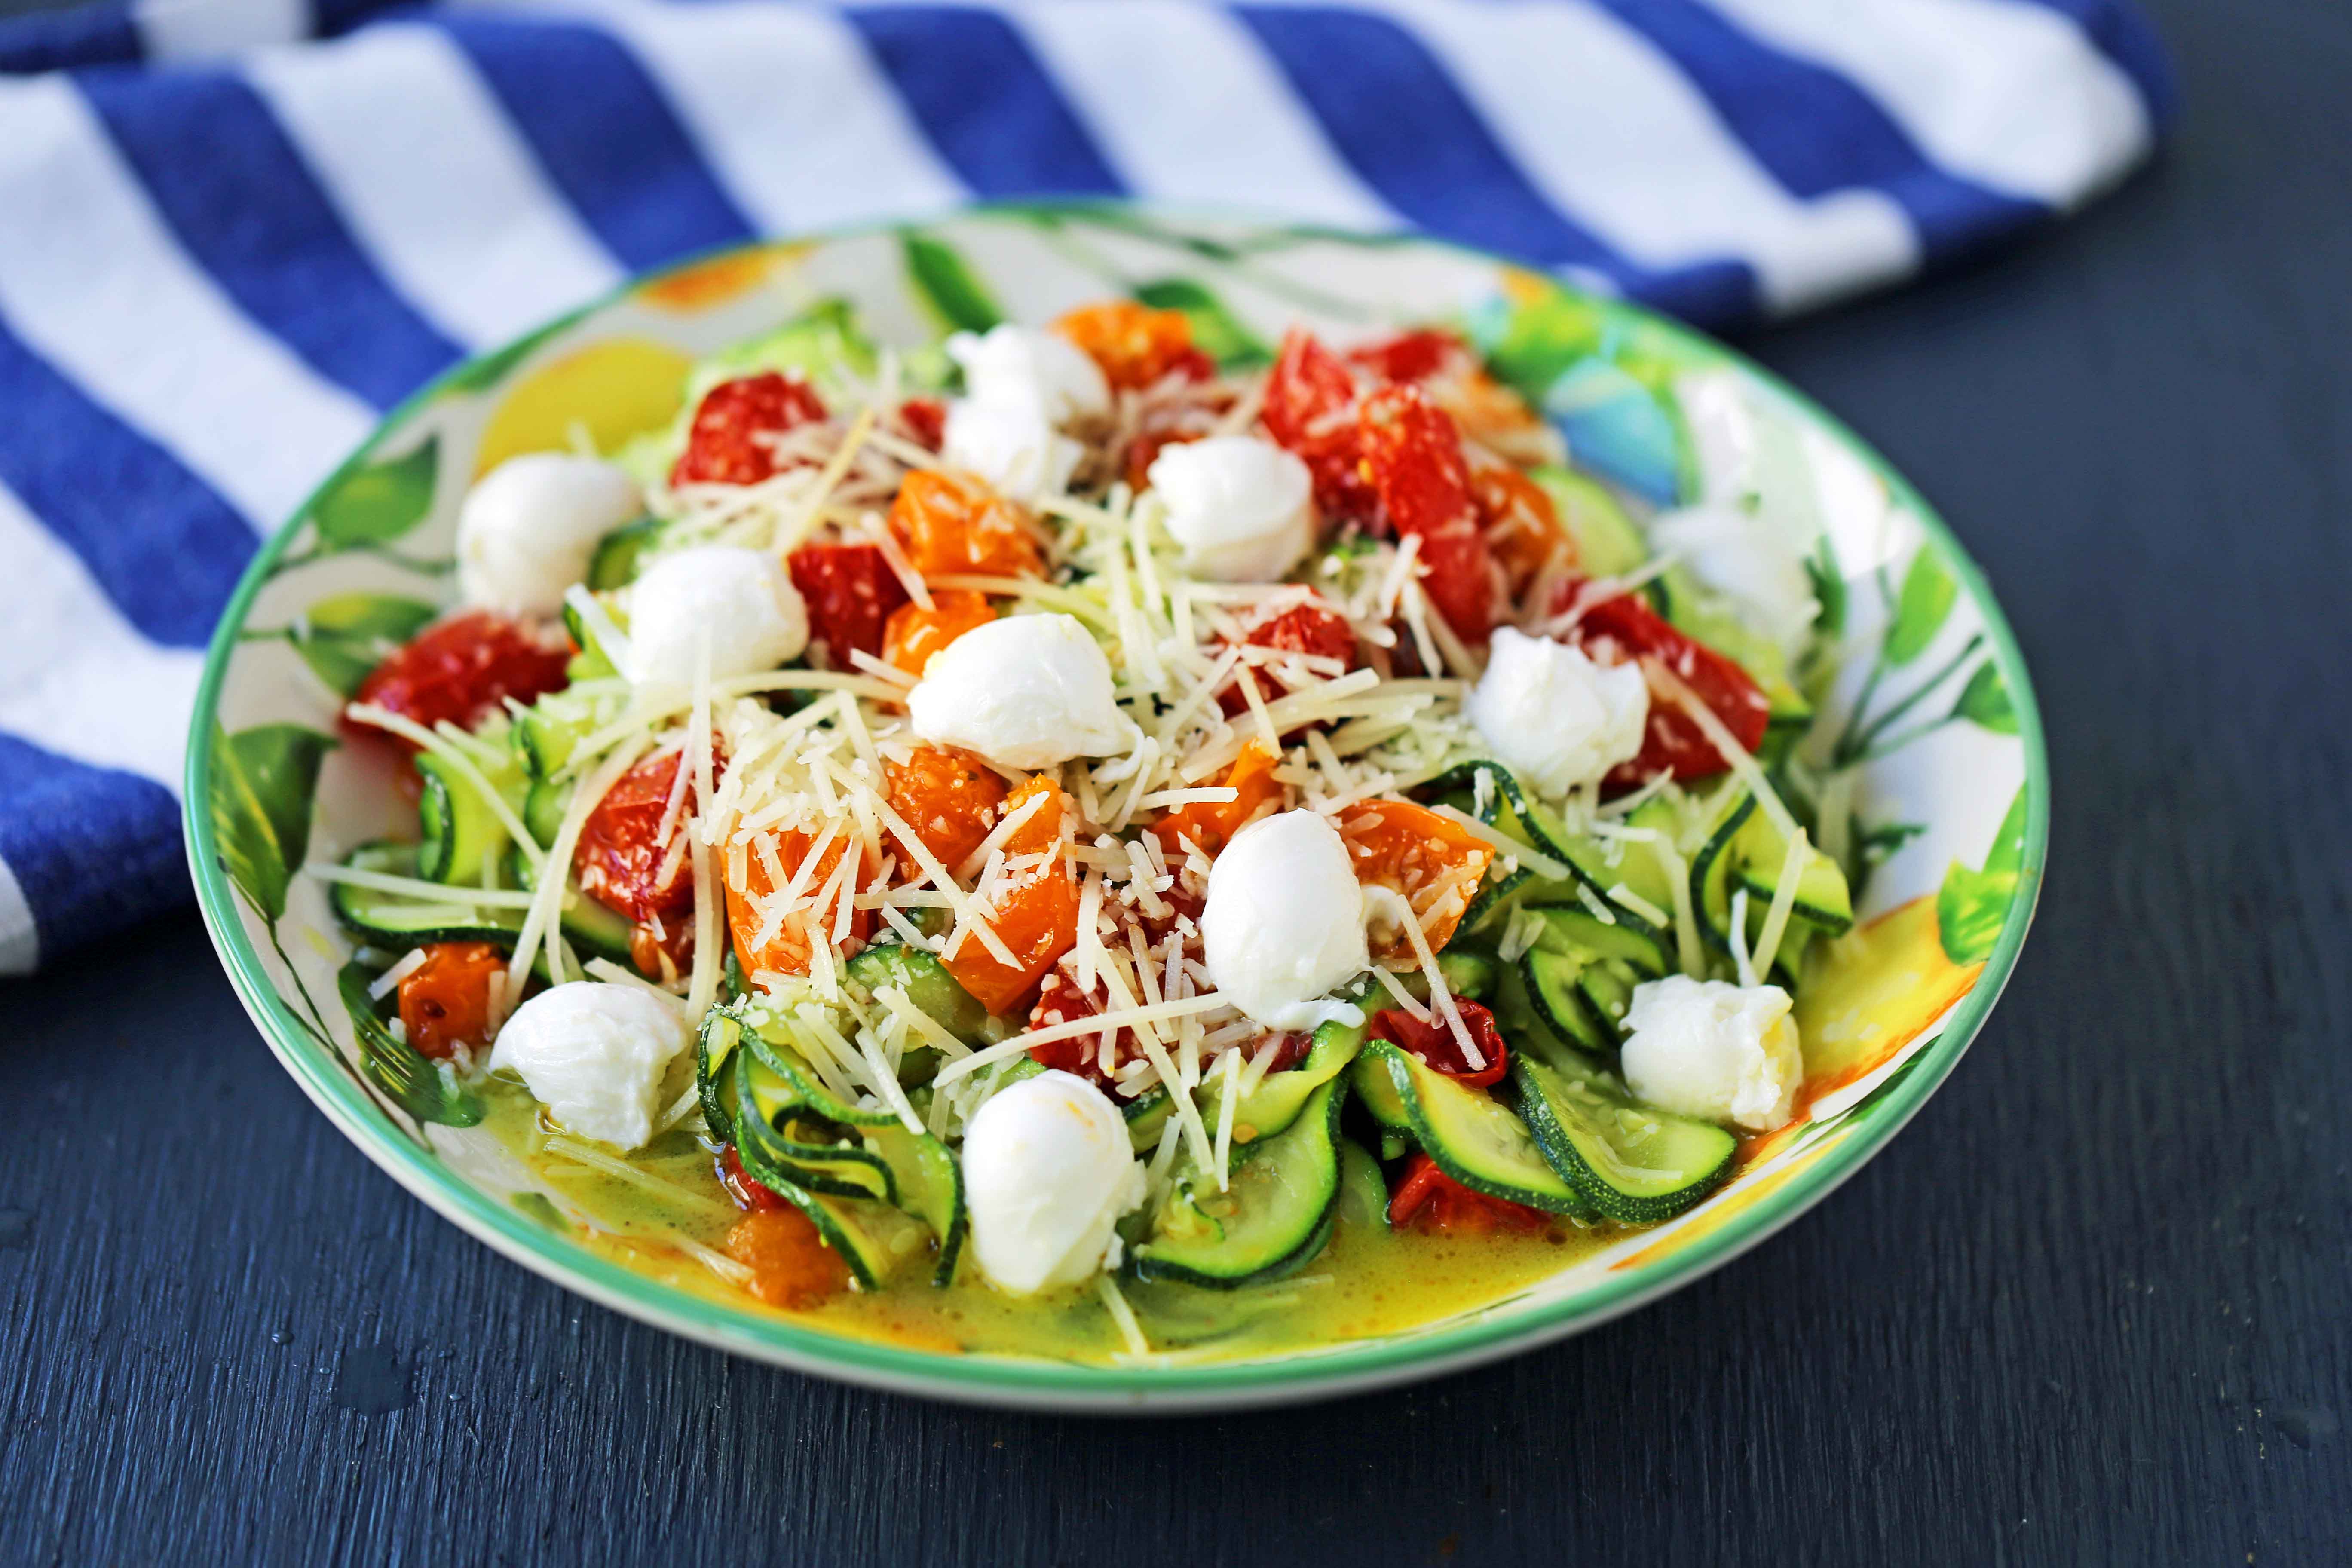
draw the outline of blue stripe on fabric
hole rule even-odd
[[[939,153],[971,189],[987,198],[1044,194],[1119,195],[1126,187],[1039,63],[1005,18],[990,12],[961,6],[894,5],[845,11]]]
[[[1754,276],[1744,263],[1728,258],[1662,273],[1643,269],[1549,204],[1514,163],[1453,79],[1410,32],[1387,18],[1337,8],[1242,5],[1234,13],[1250,26],[1347,162],[1390,205],[1421,226],[1452,238],[1553,266],[1580,266],[1603,274],[1630,293],[1692,318],[1721,322],[1752,316],[1758,304]]]
[[[753,237],[754,228],[714,179],[667,103],[638,62],[610,36],[581,25],[538,19],[522,21],[471,16],[445,18],[441,24],[467,54],[559,189],[611,252],[631,270],[645,270],[698,250]]]
[[[0,19],[0,74],[30,74],[84,66],[138,61],[143,58],[142,43],[130,15],[128,0],[100,0],[77,7]]]
[[[2075,23],[2087,38],[2136,84],[2147,106],[2151,124],[2160,129],[2175,117],[2179,104],[2178,84],[2168,57],[2152,26],[2128,0],[2024,0],[2061,14]]]
[[[99,405],[0,325],[0,480],[79,559],[128,622],[152,642],[184,647],[203,647],[257,541],[230,506],[169,453]]]
[[[1761,44],[1695,0],[1597,0],[1613,15],[1667,55],[1709,101],[1746,147],[1791,194],[1808,200],[1852,186],[1876,189],[1905,208],[1929,252],[1948,252],[2048,216],[2048,208],[1947,173],[1934,165],[1877,102],[1844,77]]]
[[[149,74],[108,70],[83,75],[77,82],[180,241],[242,309],[318,371],[380,408],[388,408],[462,353],[395,294],[353,240],[295,148],[251,87],[224,73],[190,70]]]
[[[136,775],[72,762],[0,731],[0,857],[16,877],[38,931],[39,952],[49,956],[188,901],[191,895],[176,801],[163,786]]]

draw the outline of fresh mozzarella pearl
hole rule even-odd
[[[679,1009],[635,985],[576,981],[550,988],[522,1004],[506,1022],[496,1038],[489,1060],[490,1068],[512,1068],[560,1123],[574,1133],[631,1151],[648,1142],[654,1134],[664,1074],[687,1040]]]
[[[656,557],[630,589],[627,674],[632,682],[691,686],[704,643],[708,642],[710,679],[717,679],[772,669],[801,652],[809,639],[805,604],[777,560],[767,552],[709,544]]]
[[[1003,617],[967,631],[932,657],[907,700],[912,729],[923,740],[975,752],[1005,766],[1034,771],[1076,757],[1110,755],[1129,745],[1129,725],[1116,705],[1108,659],[1078,620],[1065,614],[1045,614]]]
[[[1119,1110],[1094,1086],[1068,1072],[1050,1070],[1009,1085],[983,1102],[968,1127],[961,1152],[974,1254],[984,1275],[1000,1289],[1019,1295],[1080,1283],[1103,1268],[1117,1242],[1113,1228],[1119,1215],[1141,1204],[1147,1184]]]
[[[474,485],[460,506],[456,545],[459,592],[465,603],[520,615],[551,615],[560,610],[566,589],[585,578],[595,546],[604,535],[640,514],[643,500],[634,479],[610,464],[573,455],[543,451],[508,459]]]
[[[1683,563],[1704,585],[1724,595],[1742,622],[1792,658],[1801,649],[1820,609],[1801,556],[1770,521],[1728,507],[1699,506],[1661,515],[1651,521],[1648,533],[1654,549],[1680,556]]]
[[[946,352],[962,369],[968,398],[975,403],[1036,407],[1049,425],[1061,426],[1076,419],[1099,417],[1110,412],[1110,394],[1106,379],[1093,359],[1060,334],[1006,324],[994,327],[982,337],[961,331],[948,339]]]
[[[1803,1072],[1799,1035],[1787,992],[1774,985],[1743,986],[1676,975],[1636,986],[1625,1020],[1628,1031],[1620,1059],[1627,1085],[1638,1098],[1667,1111],[1763,1131],[1788,1121]]]
[[[1540,795],[1558,798],[1638,753],[1643,739],[1650,699],[1638,665],[1604,666],[1594,663],[1580,649],[1549,638],[1534,637],[1507,626],[1494,633],[1488,664],[1465,709],[1495,757],[1526,776]]]
[[[1227,582],[1265,582],[1279,579],[1311,550],[1315,535],[1311,475],[1302,460],[1281,447],[1254,437],[1234,435],[1165,447],[1150,466],[1148,480],[1167,507],[1167,530],[1183,549],[1187,567],[1199,575]]]
[[[1346,845],[1329,821],[1318,813],[1300,808],[1261,819],[1236,833],[1212,864],[1201,926],[1206,966],[1217,989],[1255,1022],[1275,1030],[1308,1030],[1334,1018],[1360,1023],[1360,1010],[1347,1003],[1326,1000],[1329,993],[1370,967],[1364,928],[1366,905]]]
[[[1065,490],[1085,449],[1077,442],[1056,432],[1035,401],[987,402],[962,398],[950,405],[944,426],[942,457],[948,466],[977,473],[1002,495],[1027,505]]]

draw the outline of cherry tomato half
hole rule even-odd
[[[1306,330],[1294,328],[1285,337],[1266,384],[1262,418],[1272,439],[1304,460],[1312,473],[1316,501],[1328,521],[1367,518],[1378,501],[1361,472],[1356,423],[1352,414],[1358,393],[1355,378],[1345,362]]]
[[[575,875],[582,892],[636,922],[661,919],[667,928],[692,910],[694,893],[691,854],[670,852],[693,808],[691,780],[667,836],[659,836],[683,760],[683,752],[670,752],[638,763],[623,775],[585,819],[574,858]]]
[[[866,542],[810,544],[792,552],[787,561],[792,580],[806,603],[812,642],[824,642],[826,668],[842,670],[852,669],[851,651],[881,656],[887,625],[893,613],[909,602],[909,594],[878,546]]]
[[[1389,1216],[1391,1226],[1483,1234],[1502,1231],[1540,1232],[1549,1229],[1552,1222],[1542,1211],[1476,1192],[1446,1174],[1427,1153],[1414,1153],[1390,1200]]]
[[[705,395],[691,421],[686,447],[671,471],[671,484],[706,483],[748,485],[771,478],[780,468],[772,439],[799,426],[825,418],[825,405],[803,378],[772,371],[721,383]]]
[[[1588,655],[1602,661],[1654,657],[1685,682],[1746,751],[1753,752],[1763,742],[1769,718],[1769,703],[1753,679],[1737,663],[1687,636],[1657,615],[1639,595],[1628,593],[1589,606],[1572,633]],[[1723,772],[1730,765],[1681,706],[1653,698],[1641,752],[1612,772],[1603,785],[1613,792],[1639,786],[1664,769],[1678,780],[1707,776]],[[1564,611],[1581,584],[1566,584],[1556,603]]]
[[[1495,571],[1478,521],[1460,435],[1452,419],[1412,385],[1391,385],[1370,395],[1363,404],[1358,430],[1363,465],[1387,518],[1400,536],[1418,536],[1424,593],[1455,633],[1468,642],[1484,642],[1491,627]]]
[[[1368,1037],[1388,1041],[1418,1058],[1432,1070],[1473,1087],[1488,1087],[1500,1081],[1507,1069],[1507,1048],[1489,1009],[1479,1004],[1458,996],[1453,1001],[1486,1063],[1481,1068],[1472,1069],[1459,1042],[1443,1017],[1434,1014],[1429,1022],[1422,1022],[1402,1009],[1386,1009],[1375,1014],[1367,1026]]]
[[[524,704],[565,686],[568,654],[559,641],[553,646],[527,625],[487,611],[474,611],[434,625],[384,659],[362,683],[353,702],[379,706],[429,729],[445,720],[468,729],[503,710],[507,698]],[[394,736],[396,742],[413,752],[415,748]]]
[[[397,984],[398,1008],[408,1044],[425,1057],[438,1059],[449,1058],[457,1043],[483,1046],[488,1037],[489,984],[492,974],[503,975],[509,963],[505,952],[489,942],[449,942],[425,945],[423,963]]]

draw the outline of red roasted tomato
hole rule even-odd
[[[658,837],[683,758],[681,752],[671,752],[638,763],[622,776],[585,820],[573,861],[581,891],[635,922],[662,920],[666,926],[693,908],[691,854],[679,853],[673,862],[669,852],[693,806],[691,782],[668,836]]]
[[[777,372],[767,372],[719,384],[705,395],[691,421],[687,445],[670,473],[671,484],[706,483],[748,485],[771,478],[780,467],[770,439],[802,425],[826,417],[824,405],[804,379]]]
[[[1455,633],[1467,641],[1484,642],[1490,629],[1495,583],[1491,558],[1480,528],[1459,433],[1452,419],[1412,385],[1391,385],[1368,396],[1358,422],[1361,460],[1385,514],[1400,536],[1418,536],[1424,592]]]
[[[507,698],[527,705],[541,694],[564,688],[568,653],[559,639],[552,647],[527,625],[485,611],[473,611],[433,626],[385,658],[362,683],[353,703],[376,705],[429,729],[445,720],[467,728],[502,710]],[[409,742],[390,737],[413,752]]]
[[[943,447],[946,405],[941,399],[925,396],[905,399],[898,410],[898,418],[908,434],[929,451],[937,452]]]
[[[1267,618],[1244,635],[1244,646],[1306,654],[1337,660],[1345,669],[1356,667],[1357,640],[1353,629],[1341,615],[1318,601],[1296,605]],[[1237,677],[1219,693],[1220,707],[1229,717],[1242,714],[1248,707]],[[1264,670],[1253,671],[1262,697],[1270,700],[1282,695],[1278,681]]]
[[[1443,329],[1421,328],[1409,331],[1389,339],[1349,350],[1348,361],[1389,383],[1418,383],[1446,371],[1464,367],[1475,362],[1468,345],[1458,336]]]
[[[1447,1175],[1426,1152],[1413,1154],[1390,1200],[1389,1217],[1391,1226],[1483,1234],[1502,1231],[1540,1232],[1549,1229],[1553,1222],[1540,1210],[1479,1193]]]
[[[878,658],[883,650],[885,628],[891,614],[910,601],[908,592],[878,546],[868,543],[813,544],[793,552],[787,561],[792,580],[806,603],[812,640],[824,643],[828,668],[851,669],[850,651],[856,650]]]
[[[1489,1009],[1479,1004],[1458,996],[1454,999],[1465,1027],[1485,1060],[1484,1068],[1471,1069],[1461,1045],[1441,1016],[1424,1023],[1401,1009],[1387,1009],[1373,1015],[1366,1031],[1370,1037],[1387,1041],[1415,1057],[1433,1071],[1472,1086],[1486,1088],[1500,1081],[1507,1068],[1507,1049]]]
[[[1313,477],[1316,500],[1327,520],[1360,519],[1369,515],[1377,500],[1360,468],[1356,422],[1351,416],[1358,391],[1354,376],[1344,361],[1306,330],[1294,328],[1286,335],[1266,384],[1262,419],[1274,440],[1306,462]]]
[[[1753,679],[1736,662],[1686,636],[1655,613],[1638,595],[1621,595],[1588,607],[1572,634],[1588,654],[1603,662],[1653,657],[1679,677],[1720,721],[1742,747],[1752,753],[1763,742],[1769,718],[1769,703]],[[1609,773],[1603,787],[1615,792],[1639,786],[1664,769],[1678,780],[1703,777],[1724,772],[1730,764],[1680,706],[1653,698],[1641,752]],[[1568,608],[1581,584],[1564,584],[1555,603],[1559,612]]]

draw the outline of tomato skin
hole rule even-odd
[[[1338,824],[1360,885],[1387,887],[1403,895],[1419,915],[1431,951],[1442,951],[1451,940],[1494,858],[1494,848],[1451,819],[1423,806],[1402,801],[1370,800],[1349,807]],[[1395,941],[1375,955],[1392,963],[1412,961],[1414,952],[1409,940],[1401,930]]]
[[[1043,554],[1021,508],[1000,495],[976,475],[940,470],[919,470],[907,476],[888,514],[888,526],[916,572],[925,577],[955,573],[1023,577],[1043,575]]]
[[[1413,1154],[1390,1199],[1389,1218],[1391,1226],[1488,1235],[1496,1231],[1542,1232],[1550,1228],[1551,1219],[1541,1211],[1477,1192],[1449,1177],[1425,1152]]]
[[[751,485],[774,476],[779,467],[775,451],[766,439],[827,416],[823,402],[803,378],[772,371],[720,383],[705,395],[690,423],[687,445],[671,470],[671,485],[701,484]]]
[[[494,944],[476,942],[451,942],[425,944],[424,962],[397,983],[398,1009],[408,1044],[425,1058],[447,1059],[459,1043],[480,1046],[487,1042],[490,976],[507,972],[507,953]]]
[[[996,609],[987,595],[974,591],[933,589],[931,609],[910,603],[893,612],[886,627],[881,656],[885,661],[919,679],[930,658],[968,631],[996,618]]]
[[[1002,847],[1007,858],[1055,851],[1045,864],[1007,878],[1002,890],[992,893],[990,925],[1017,963],[1010,969],[978,938],[966,934],[954,952],[941,956],[948,972],[992,1014],[1009,1016],[1036,989],[1046,972],[1076,944],[1079,894],[1066,855],[1058,852],[1063,840],[1063,823],[1074,805],[1048,776],[1037,774],[1007,795],[1002,809],[1007,816],[1041,794],[1050,798],[1008,835]]]
[[[1578,559],[1573,541],[1562,527],[1551,498],[1538,483],[1509,465],[1489,463],[1474,467],[1470,472],[1470,494],[1489,553],[1502,571],[1508,594],[1517,600],[1556,557],[1572,567]]]
[[[742,857],[743,881],[734,882],[732,847],[722,858],[721,876],[726,879],[725,912],[735,951],[747,974],[764,970],[782,974],[805,974],[810,969],[814,936],[829,936],[841,910],[839,901],[814,908],[805,908],[785,917],[779,930],[761,941],[764,922],[755,902],[781,886],[768,873],[766,858],[752,846]],[[816,847],[815,837],[784,829],[772,835],[775,856],[788,883]],[[845,856],[853,852],[854,838],[836,835],[803,882],[805,890],[822,890],[838,871]],[[853,910],[846,932],[853,942],[862,942],[870,936],[877,919],[872,910]],[[866,874],[862,848],[855,850],[860,858],[842,896],[850,897],[862,888]]]
[[[910,601],[908,593],[878,545],[854,542],[805,545],[788,557],[789,574],[807,606],[812,640],[824,643],[826,668],[845,670],[854,668],[849,656],[853,650],[879,658],[889,616]]]
[[[1286,608],[1253,626],[1244,637],[1244,646],[1296,653],[1337,660],[1344,671],[1357,667],[1357,637],[1348,619],[1318,600]],[[1218,695],[1219,707],[1230,717],[1247,711],[1248,704],[1237,676]],[[1278,683],[1264,670],[1253,670],[1261,696],[1269,699],[1279,695]]]
[[[1283,787],[1273,774],[1278,760],[1261,739],[1246,745],[1220,784],[1237,791],[1233,802],[1196,802],[1171,809],[1149,827],[1168,855],[1181,855],[1181,842],[1188,840],[1212,858],[1269,802],[1279,804]]]
[[[1417,383],[1448,371],[1465,368],[1475,363],[1468,344],[1455,333],[1439,328],[1417,328],[1373,343],[1360,345],[1347,352],[1348,361],[1387,383]]]
[[[908,761],[885,763],[886,799],[929,851],[951,871],[977,848],[1000,817],[1008,787],[1000,775],[970,754],[945,747],[917,746]]]
[[[758,1182],[746,1172],[732,1143],[723,1146],[718,1162],[720,1183],[738,1207],[751,1211],[777,1210],[789,1207],[789,1201]]]
[[[1078,308],[1054,321],[1053,330],[1088,354],[1114,390],[1142,390],[1178,372],[1189,380],[1202,380],[1214,374],[1214,363],[1193,344],[1190,319],[1179,311],[1150,309],[1133,300],[1111,300]]]
[[[1488,1088],[1500,1081],[1507,1069],[1508,1050],[1489,1009],[1475,1002],[1456,996],[1453,1001],[1486,1065],[1474,1071],[1447,1023],[1433,1010],[1433,1018],[1425,1024],[1402,1009],[1386,1009],[1373,1015],[1367,1027],[1367,1037],[1387,1041],[1420,1059],[1429,1069],[1472,1087]]]
[[[908,398],[899,406],[897,416],[908,435],[927,450],[936,453],[942,448],[947,405],[942,399],[924,396]]]
[[[1285,336],[1266,384],[1261,418],[1273,440],[1305,461],[1312,474],[1316,501],[1328,521],[1369,518],[1379,500],[1361,470],[1357,426],[1351,413],[1358,395],[1356,379],[1346,363],[1306,330],[1295,327]]]
[[[810,1309],[850,1288],[851,1277],[847,1264],[824,1242],[814,1223],[795,1206],[746,1213],[728,1232],[723,1244],[726,1253],[752,1270],[753,1278],[745,1288],[756,1298],[772,1306],[796,1310]]]
[[[486,611],[472,611],[432,626],[389,656],[364,679],[352,702],[376,705],[429,729],[445,720],[467,729],[503,710],[506,698],[527,705],[543,694],[565,688],[568,654],[560,647],[550,647],[528,625]],[[416,748],[400,736],[385,736],[413,754]],[[385,732],[369,728],[365,732],[381,736]]]
[[[1483,643],[1491,629],[1494,574],[1471,494],[1468,468],[1457,427],[1415,386],[1391,384],[1365,399],[1358,424],[1362,462],[1386,516],[1399,535],[1419,537],[1423,591],[1454,632],[1467,641]]]
[[[1601,661],[1647,657],[1655,658],[1678,676],[1719,720],[1743,748],[1752,753],[1762,743],[1769,721],[1769,701],[1740,665],[1680,631],[1652,610],[1639,595],[1628,594],[1604,600],[1585,609],[1572,635],[1588,655]],[[1680,706],[1653,698],[1641,752],[1609,773],[1603,786],[1613,793],[1638,786],[1664,769],[1681,781],[1726,772],[1730,764]],[[1580,584],[1570,583],[1554,602],[1560,612],[1571,605]]]
[[[662,920],[666,929],[692,909],[694,894],[691,854],[680,854],[666,878],[671,841],[679,836],[694,805],[691,781],[668,837],[656,839],[683,761],[683,752],[671,752],[637,763],[621,777],[590,814],[583,826],[572,863],[581,891],[636,923]]]

